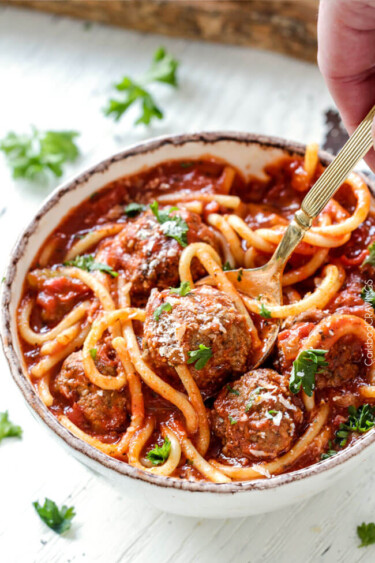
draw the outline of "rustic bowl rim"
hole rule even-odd
[[[348,448],[328,459],[306,468],[265,479],[218,484],[204,481],[192,482],[169,477],[153,475],[108,456],[74,435],[58,422],[57,418],[48,410],[39,398],[29,380],[23,372],[21,363],[14,346],[10,327],[12,282],[18,263],[22,259],[30,237],[35,232],[42,216],[55,206],[64,194],[74,190],[94,175],[107,170],[114,163],[136,155],[146,154],[167,146],[181,146],[188,143],[202,143],[208,145],[224,141],[280,149],[290,154],[304,154],[306,148],[305,144],[277,137],[243,132],[220,131],[189,134],[169,135],[138,143],[105,159],[56,188],[42,204],[35,216],[19,236],[10,254],[10,259],[2,285],[1,308],[1,336],[4,352],[13,378],[20,389],[28,405],[57,437],[76,452],[120,475],[161,487],[177,489],[193,492],[231,494],[248,491],[257,491],[274,489],[321,474],[338,467],[360,453],[375,441],[375,429],[371,430]],[[323,164],[327,164],[333,159],[332,155],[324,151],[319,151],[319,157]],[[375,182],[364,176],[367,185],[375,194]]]

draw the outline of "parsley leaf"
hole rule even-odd
[[[172,310],[172,306],[169,302],[165,302],[160,305],[160,306],[156,308],[153,314],[153,318],[157,321],[159,321],[161,315],[164,311],[168,312]]]
[[[97,356],[97,349],[95,348],[91,348],[89,351],[89,353],[92,359],[95,360]]]
[[[211,347],[207,347],[203,344],[199,344],[199,348],[196,350],[188,352],[189,360],[188,358],[187,364],[191,364],[195,362],[195,369],[199,370],[203,369],[212,356],[212,351]]]
[[[151,450],[146,454],[146,458],[151,461],[152,465],[160,465],[164,463],[168,458],[170,453],[171,447],[171,441],[166,437],[162,446],[157,445]]]
[[[95,262],[93,255],[89,254],[90,255],[78,255],[72,260],[64,262],[64,266],[71,266],[79,268],[85,270],[89,272],[96,271],[100,271],[108,274],[115,278],[119,274],[108,265],[100,262]]]
[[[368,248],[369,253],[368,257],[366,257],[362,264],[362,267],[368,264],[372,266],[375,266],[375,242],[373,242]]]
[[[123,115],[133,104],[138,103],[141,107],[141,112],[134,124],[142,124],[149,125],[153,119],[163,119],[163,112],[157,105],[154,98],[148,90],[147,85],[153,82],[160,82],[169,85],[173,87],[177,87],[177,71],[179,62],[166,52],[164,48],[160,47],[154,54],[151,65],[149,69],[144,76],[136,80],[126,76],[120,82],[115,85],[116,90],[124,95],[121,99],[110,99],[108,105],[105,109],[105,115],[112,115],[117,122]]]
[[[337,454],[338,452],[334,449],[332,447],[332,443],[330,440],[328,443],[328,448],[329,448],[326,452],[321,454],[320,459],[323,460],[327,459]]]
[[[9,165],[12,169],[14,179],[23,178],[29,180],[34,180],[41,176],[47,176],[52,173],[59,178],[63,172],[63,164],[69,161],[74,161],[80,153],[74,139],[80,134],[74,131],[51,131],[41,132],[33,128],[31,134],[26,134],[20,135],[13,132],[8,133],[5,138],[0,141],[0,150],[4,152]]]
[[[223,266],[223,271],[229,271],[233,269],[230,263],[228,262],[230,261],[226,261]]]
[[[230,415],[229,416],[229,420],[231,425],[233,425],[237,424],[238,421]]]
[[[183,297],[189,294],[191,291],[190,283],[187,281],[183,281],[185,282],[181,282],[180,286],[177,288],[170,288],[170,293],[174,294],[178,294],[178,295]]]
[[[293,366],[289,384],[290,391],[294,394],[298,393],[302,387],[306,394],[307,394],[310,398],[315,387],[315,375],[321,372],[321,369],[329,364],[325,360],[325,356],[328,350],[310,349],[301,352],[293,363]]]
[[[360,294],[362,300],[368,303],[375,309],[375,292],[373,288],[369,287],[363,287]]]
[[[226,387],[228,391],[228,392],[237,396],[241,395],[240,394],[240,392],[236,389],[235,389],[229,384],[228,383]]]
[[[188,243],[187,238],[188,226],[184,219],[178,215],[170,215],[171,212],[179,209],[176,207],[172,207],[167,210],[163,209],[159,211],[159,205],[157,201],[155,201],[150,205],[150,209],[157,219],[160,225],[162,225],[162,230],[165,236],[175,239],[182,247],[186,247]]]
[[[262,302],[260,309],[260,315],[264,318],[271,318],[271,312],[267,309],[263,303]]]
[[[9,419],[8,411],[0,412],[0,443],[4,438],[13,437],[22,437],[22,429],[19,425],[14,425]]]
[[[239,282],[243,281],[242,280],[243,274],[243,269],[241,269],[238,271],[237,280]]]
[[[336,432],[335,439],[338,444],[342,447],[346,445],[350,432],[365,433],[373,427],[375,426],[375,407],[373,407],[368,404],[363,404],[357,409],[353,406],[348,407],[348,411],[349,417],[345,423],[341,423],[339,428]]]
[[[59,510],[55,502],[47,498],[45,498],[44,506],[40,505],[38,501],[32,502],[35,509],[42,520],[53,530],[60,535],[70,529],[71,525],[71,521],[75,515],[74,507],[68,507],[64,505]]]
[[[363,547],[368,546],[375,543],[375,523],[370,522],[372,523],[365,524],[367,523],[362,523],[361,525],[357,527],[357,534],[360,540],[361,540],[361,544],[357,547]]]
[[[135,217],[136,216],[146,209],[146,206],[142,204],[134,202],[132,202],[125,207],[124,211],[127,216],[131,218]]]

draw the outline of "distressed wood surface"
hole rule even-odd
[[[11,439],[0,444],[0,562],[5,563],[118,563],[122,562],[185,563],[261,563],[370,562],[375,560],[375,547],[357,549],[356,525],[375,520],[375,480],[374,455],[351,475],[309,501],[269,514],[237,519],[201,520],[170,515],[126,498],[109,482],[95,474],[73,459],[32,416],[11,379],[5,360],[0,352],[0,411],[9,410],[11,419],[25,429],[22,441]],[[64,180],[107,155],[132,143],[161,134],[214,129],[243,130],[290,137],[301,141],[324,141],[324,112],[333,105],[316,67],[277,55],[247,49],[167,39],[162,43],[181,60],[180,89],[174,93],[161,85],[155,91],[167,117],[149,130],[132,127],[133,115],[116,125],[100,112],[110,94],[110,85],[124,74],[135,74],[147,66],[154,49],[160,44],[160,38],[95,25],[89,30],[81,22],[2,7],[0,11],[0,138],[9,130],[23,132],[31,122],[41,128],[74,128],[81,132],[80,142],[82,157],[65,172]],[[53,186],[32,186],[13,182],[5,164],[0,158],[0,272],[5,267],[12,246],[18,234]],[[31,503],[46,496],[76,508],[77,515],[71,532],[64,538],[58,537],[39,520]]]
[[[62,15],[74,16],[81,19],[107,23],[144,32],[152,32],[167,35],[257,47],[272,50],[315,62],[317,45],[316,34],[316,25],[318,0],[154,0],[1,0],[5,4],[18,5]]]

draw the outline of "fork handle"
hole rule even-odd
[[[371,147],[373,142],[371,133],[372,121],[375,115],[375,104],[370,111],[354,132],[338,154],[307,194],[285,233],[269,263],[271,265],[276,265],[277,269],[281,270],[289,257],[302,239],[306,231],[311,227],[313,219],[324,209],[328,202],[356,165],[367,153]]]
[[[367,115],[353,133],[335,158],[320,177],[304,198],[300,209],[295,216],[296,221],[306,230],[310,228],[313,220],[324,208],[328,202],[356,165],[367,153],[371,147],[373,142],[371,132],[372,122],[375,115],[375,104]]]

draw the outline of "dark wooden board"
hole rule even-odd
[[[151,32],[166,35],[270,49],[306,60],[315,62],[317,46],[316,27],[318,0],[134,0],[0,0],[0,3],[14,6],[25,7],[57,14],[75,17],[88,21],[101,22],[145,32]]]

